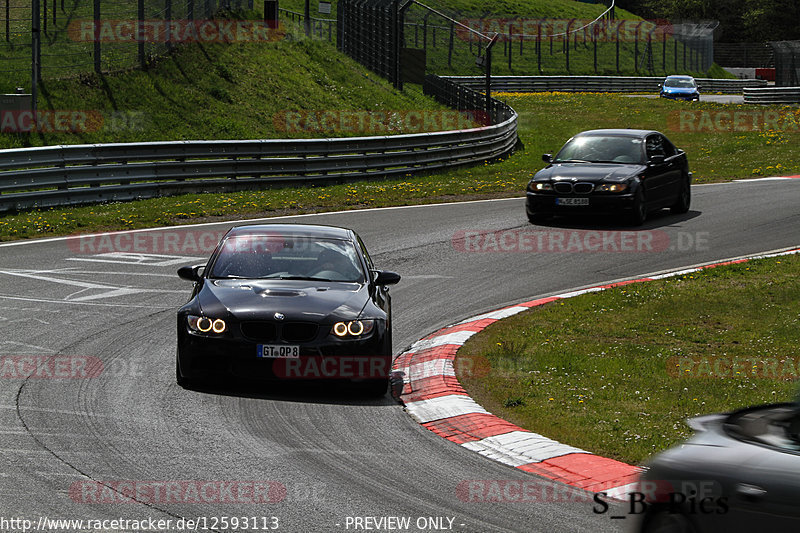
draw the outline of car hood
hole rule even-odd
[[[640,174],[646,170],[645,165],[635,164],[595,163],[557,163],[539,171],[535,176],[534,180],[570,180],[575,178],[581,181],[623,181],[628,178]]]
[[[664,87],[661,91],[665,93],[686,94],[693,94],[698,92],[698,88],[691,88],[669,87]]]
[[[357,319],[369,298],[367,285],[360,283],[326,282],[281,280],[206,280],[197,298],[203,314],[218,315],[224,312],[239,320],[272,319],[277,312],[282,313],[287,320],[322,321],[329,317],[339,319]]]

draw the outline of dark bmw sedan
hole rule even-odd
[[[674,213],[685,213],[690,209],[691,193],[691,174],[685,152],[677,148],[662,134],[656,131],[623,129],[606,129],[582,132],[569,139],[555,157],[545,153],[543,159],[549,166],[537,172],[527,187],[526,212],[532,224],[553,215],[588,213],[612,214],[625,213],[634,225],[642,225],[649,212],[668,207]]]
[[[266,224],[233,227],[222,239],[206,264],[182,267],[178,272],[181,277],[195,282],[191,298],[177,313],[177,335],[176,380],[180,385],[187,386],[199,380],[209,381],[220,376],[231,376],[245,380],[281,380],[285,382],[319,380],[351,383],[368,394],[383,394],[387,389],[392,355],[391,330],[391,302],[387,286],[399,282],[400,276],[394,272],[376,270],[362,240],[352,230],[334,227],[292,224]]]
[[[731,413],[708,415],[689,420],[696,434],[685,443],[662,453],[649,462],[639,485],[640,499],[630,530],[639,532],[753,532],[757,531],[782,532],[800,531],[800,404],[789,403],[757,406]]]

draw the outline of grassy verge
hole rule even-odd
[[[69,234],[78,231],[124,229],[243,217],[262,217],[293,213],[472,199],[494,196],[521,195],[527,182],[538,169],[542,168],[541,153],[556,151],[566,139],[578,132],[590,128],[625,127],[662,130],[680,147],[687,151],[697,183],[717,182],[735,178],[800,174],[800,143],[796,143],[797,133],[772,131],[758,132],[683,132],[670,130],[671,117],[685,109],[711,113],[763,108],[701,102],[692,104],[615,95],[542,93],[538,94],[507,94],[499,96],[510,103],[520,114],[519,135],[526,147],[506,160],[494,164],[456,170],[436,175],[377,182],[366,182],[315,188],[291,188],[227,194],[191,195],[127,203],[28,212],[19,214],[0,216],[0,240]],[[196,137],[203,129],[194,130]],[[776,112],[780,108],[765,108]]]
[[[800,373],[796,336],[800,313],[800,257],[795,255],[715,268],[664,280],[628,285],[544,305],[496,323],[468,341],[457,356],[458,377],[473,397],[490,411],[525,428],[601,455],[635,463],[686,438],[692,432],[683,422],[688,417],[769,402],[792,400]],[[717,356],[746,363],[737,369],[723,363],[717,370],[719,377],[713,377]],[[684,364],[683,356],[710,363],[704,367]],[[464,370],[477,368],[491,368],[483,373]]]
[[[391,84],[349,58],[337,53],[329,43],[308,41],[270,43],[212,44],[189,44],[179,47],[175,53],[161,58],[145,71],[133,70],[106,75],[87,74],[72,78],[44,82],[40,101],[40,109],[59,110],[82,110],[102,116],[100,121],[89,121],[85,132],[49,132],[21,135],[6,133],[0,134],[0,148],[37,145],[196,139],[237,139],[314,137],[330,135],[329,131],[285,131],[277,119],[287,112],[305,110],[314,111],[337,110],[370,111],[448,109],[423,95],[419,85],[401,93],[394,90]],[[336,131],[336,136],[361,135],[365,133],[353,130]]]
[[[679,147],[687,152],[696,184],[751,177],[800,174],[800,109],[795,106],[761,106],[734,104],[722,104],[704,101],[692,103],[618,95],[549,93],[525,94],[502,94],[502,98],[520,113],[520,130],[529,152],[533,151],[530,165],[537,166],[541,153],[557,151],[567,138],[582,130],[610,127],[652,129],[663,132]],[[723,127],[731,124],[729,119],[737,112],[745,114],[747,126],[751,126],[754,118],[765,117],[768,112],[777,117],[774,126],[769,124],[753,131],[728,131],[715,125],[718,119]],[[681,121],[681,112],[692,112],[695,118]]]

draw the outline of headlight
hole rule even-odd
[[[547,191],[552,190],[552,184],[548,182],[530,182],[528,186],[528,190],[532,192],[539,191]]]
[[[214,319],[209,317],[189,315],[187,317],[187,323],[190,329],[198,333],[211,335],[212,334],[222,334],[227,330],[227,326],[224,320],[218,318]]]
[[[608,183],[605,183],[598,186],[595,190],[602,192],[625,192],[628,188],[628,183],[616,183],[612,184]]]
[[[357,321],[342,322],[338,322],[331,328],[331,333],[337,337],[342,338],[364,337],[370,334],[374,328],[375,320],[355,320]]]

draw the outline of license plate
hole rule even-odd
[[[556,198],[556,205],[573,206],[589,206],[589,198]]]
[[[257,345],[257,357],[262,358],[299,358],[299,345]]]

